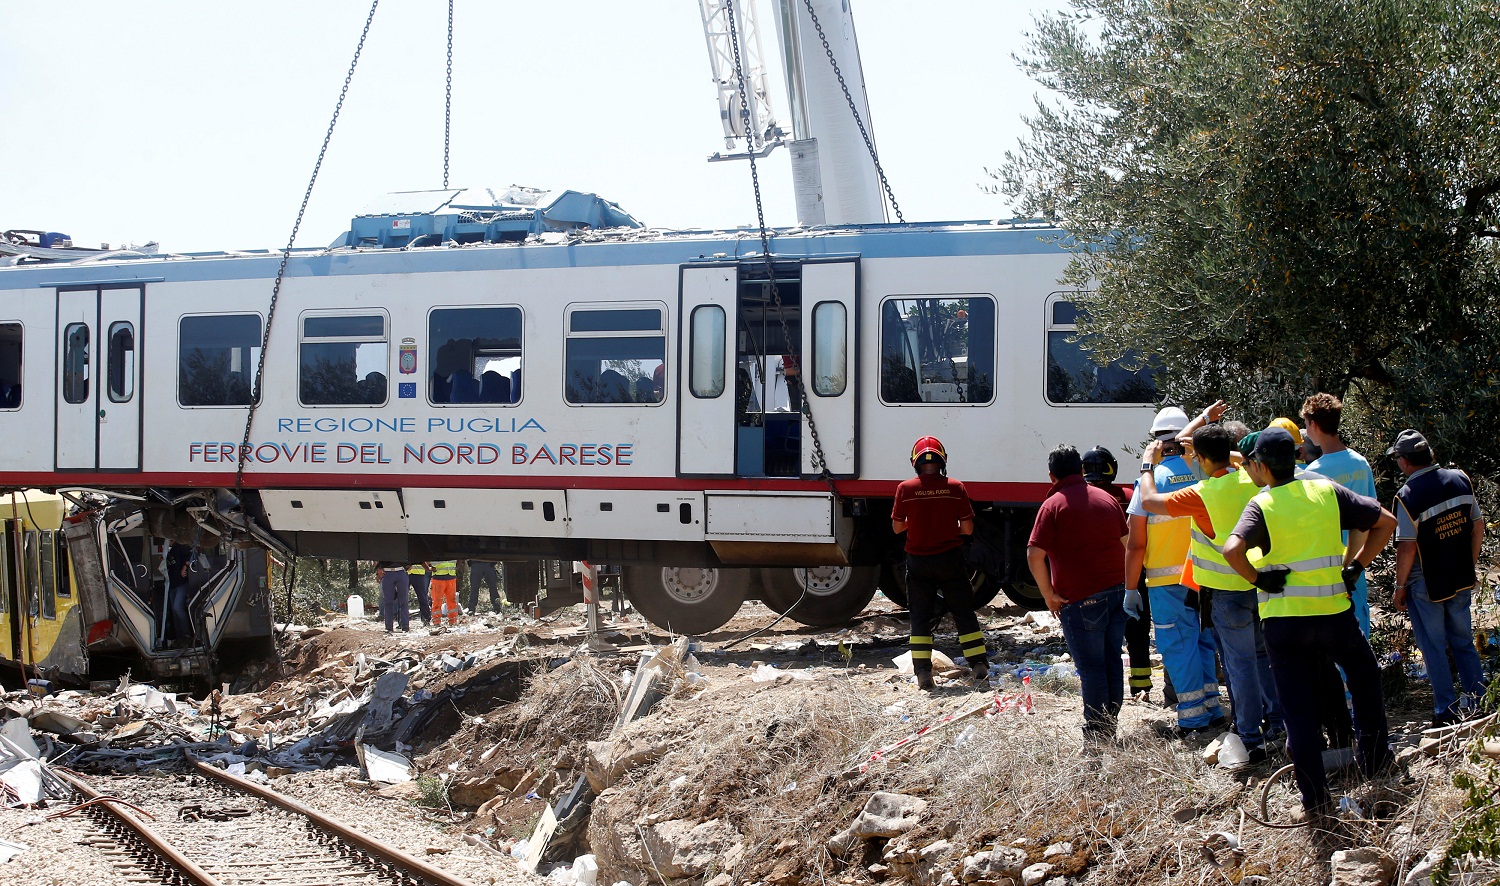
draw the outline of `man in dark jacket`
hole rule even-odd
[[[1419,432],[1407,428],[1388,450],[1407,479],[1397,494],[1393,510],[1396,516],[1397,570],[1394,603],[1410,615],[1415,640],[1423,655],[1434,696],[1434,727],[1458,721],[1463,708],[1477,702],[1484,694],[1483,667],[1473,641],[1471,606],[1485,524],[1470,481],[1463,472],[1437,466],[1431,446]],[[1448,659],[1451,653],[1464,698],[1458,697]]]

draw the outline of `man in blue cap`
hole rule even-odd
[[[1389,541],[1397,520],[1376,501],[1321,477],[1296,475],[1297,444],[1284,429],[1273,427],[1262,430],[1244,465],[1252,480],[1266,488],[1251,499],[1224,545],[1223,557],[1239,576],[1256,587],[1264,639],[1288,734],[1288,746],[1303,804],[1303,821],[1331,813],[1334,809],[1323,763],[1319,695],[1316,681],[1307,678],[1336,664],[1343,668],[1351,694],[1360,763],[1367,775],[1379,770],[1391,760],[1379,667],[1354,615],[1350,598],[1357,578]],[[1345,566],[1344,529],[1368,533],[1356,557]]]

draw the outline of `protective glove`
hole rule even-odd
[[[1284,590],[1287,580],[1288,571],[1283,569],[1267,569],[1258,571],[1254,586],[1262,591],[1273,594],[1280,593]]]
[[[1347,591],[1352,595],[1356,590],[1358,578],[1365,571],[1365,567],[1357,561],[1346,565],[1342,569],[1342,578]]]
[[[1128,617],[1134,619],[1140,619],[1143,613],[1144,603],[1140,590],[1136,589],[1126,589],[1123,602],[1123,608]]]

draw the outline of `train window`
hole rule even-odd
[[[37,544],[36,556],[38,561],[37,574],[38,578],[37,593],[39,600],[41,617],[54,620],[57,616],[55,559],[56,547],[53,537],[54,533],[50,531],[29,533],[36,538]]]
[[[1045,384],[1046,400],[1053,405],[1080,404],[1149,404],[1155,401],[1154,367],[1148,364],[1131,369],[1138,361],[1137,355],[1127,354],[1123,360],[1104,365],[1093,362],[1087,344],[1078,333],[1076,324],[1084,310],[1065,297],[1051,301],[1048,306],[1046,379]]]
[[[337,315],[320,315],[303,316],[300,350],[299,398],[302,405],[382,405],[387,401],[388,392],[389,345],[385,314]]]
[[[43,533],[45,539],[46,549],[52,552],[56,592],[57,597],[72,597],[69,567],[70,562],[66,546],[65,536],[63,532],[48,530]]]
[[[713,398],[723,395],[725,388],[726,315],[722,307],[715,305],[698,306],[692,312],[690,326],[691,331],[689,381],[690,390],[694,397]]]
[[[133,324],[127,321],[116,321],[109,326],[107,341],[108,359],[108,394],[111,402],[128,402],[133,396],[135,373],[135,337]]]
[[[259,314],[227,314],[223,315],[188,315],[181,318],[179,324],[178,398],[181,405],[187,407],[250,405],[255,372],[258,366],[262,342],[262,322]]]
[[[22,534],[22,546],[21,561],[23,577],[23,592],[26,596],[28,613],[34,617],[39,615],[39,594],[41,578],[41,565],[39,553],[39,532],[29,529]]]
[[[0,323],[0,409],[15,409],[21,406],[22,360],[22,327],[20,323]]]
[[[847,377],[847,311],[844,305],[838,302],[823,302],[814,306],[812,318],[812,388],[815,394],[822,396],[837,396],[845,392]]]
[[[434,308],[428,317],[429,401],[435,404],[512,404],[521,400],[523,312],[517,307]]]
[[[66,402],[72,404],[80,404],[88,401],[90,394],[89,378],[90,356],[90,330],[86,324],[74,323],[69,325],[64,329],[63,350],[63,395]]]
[[[968,295],[962,296],[899,296],[885,300],[881,308],[881,400],[888,404],[984,404],[993,400],[995,387],[996,345],[995,301],[991,296]]]
[[[566,314],[565,365],[565,397],[569,404],[659,404],[664,397],[666,342],[665,307],[632,305],[601,308],[570,308]]]

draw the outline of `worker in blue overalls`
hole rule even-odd
[[[1214,643],[1210,629],[1201,623],[1196,605],[1197,594],[1184,585],[1182,572],[1190,547],[1191,518],[1147,514],[1137,493],[1127,509],[1128,525],[1125,608],[1128,616],[1136,616],[1146,608],[1139,588],[1143,567],[1157,647],[1176,693],[1177,729],[1182,732],[1212,729],[1228,723],[1220,705]],[[1169,406],[1159,411],[1152,424],[1153,451],[1160,451],[1160,462],[1143,461],[1137,485],[1149,483],[1162,495],[1193,485],[1199,479],[1183,456],[1183,446],[1176,439],[1189,422],[1183,409]]]

